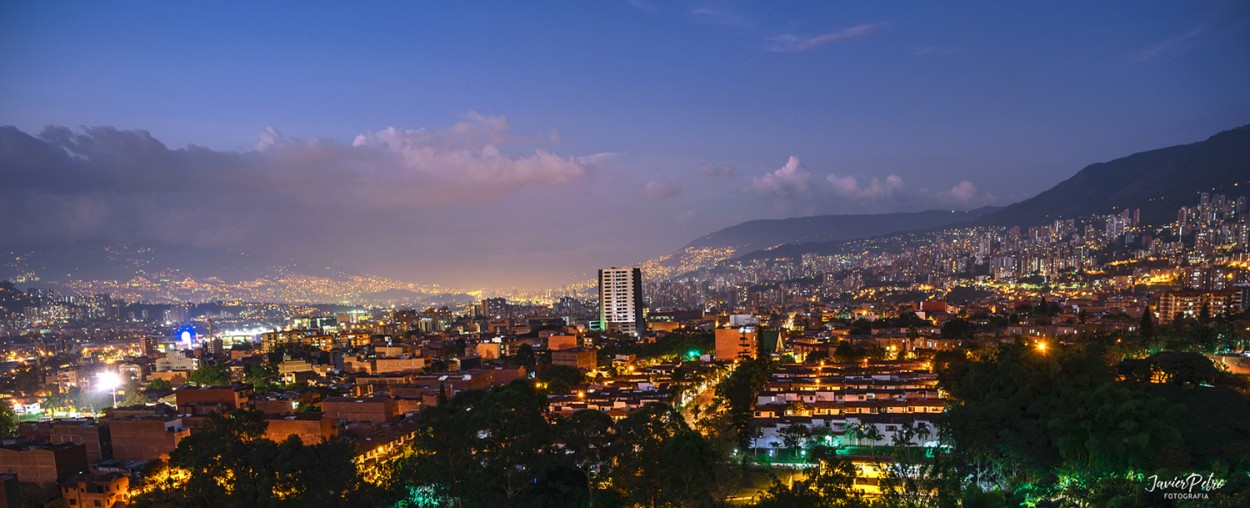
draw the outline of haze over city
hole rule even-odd
[[[0,108],[0,134],[0,248],[19,250],[93,241],[179,246],[341,266],[410,281],[468,288],[501,285],[544,287],[590,279],[597,267],[638,263],[675,250],[701,235],[751,219],[1002,206],[1031,197],[1091,164],[1147,149],[1198,141],[1250,119],[1250,10],[1245,2],[1137,2],[923,5],[645,1],[612,3],[472,4],[399,3],[321,4],[5,3],[0,13]]]

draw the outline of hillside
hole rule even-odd
[[[1143,222],[1157,224],[1173,220],[1176,208],[1196,201],[1198,192],[1224,193],[1230,195],[1247,195],[1245,184],[1250,185],[1250,125],[1219,133],[1201,142],[1152,150],[1105,162],[1089,165],[1072,177],[1033,197],[984,216],[978,222],[997,225],[1034,225],[1059,218],[1111,212],[1118,209],[1141,208]]]
[[[970,211],[933,210],[920,212],[865,215],[833,215],[749,221],[717,231],[694,240],[687,247],[699,248],[720,247],[731,247],[740,252],[747,252],[783,244],[793,244],[840,241],[876,236],[900,232],[929,229],[959,223],[968,222],[997,209],[987,207]]]
[[[970,211],[955,211],[933,210],[920,212],[867,215],[829,215],[770,220],[754,220],[735,225],[698,238],[676,251],[643,263],[644,270],[651,276],[664,278],[711,267],[720,262],[739,255],[782,245],[818,243],[826,244],[903,232],[925,230],[969,222],[997,209],[992,206]]]

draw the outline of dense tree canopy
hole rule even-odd
[[[229,385],[231,382],[230,376],[224,364],[216,362],[205,362],[189,376],[188,381],[200,386],[220,386]]]
[[[352,461],[355,448],[343,441],[328,441],[307,447],[295,435],[280,443],[262,438],[267,425],[260,412],[240,409],[227,417],[213,416],[205,425],[180,442],[167,464],[150,476],[159,478],[157,488],[134,499],[132,505],[138,507],[305,507],[374,506],[382,500],[380,493],[361,480]],[[178,475],[164,474],[173,471],[186,472],[185,482],[172,480]]]
[[[1236,421],[1250,421],[1246,396],[1224,387],[1202,385],[1209,377],[1209,359],[1170,353],[1141,363],[1130,361],[1112,367],[1106,350],[1096,342],[1080,347],[1040,349],[1019,344],[1000,347],[992,356],[971,362],[955,362],[942,374],[941,382],[954,401],[942,424],[975,484],[986,490],[1008,492],[1012,502],[1034,502],[1045,498],[1097,505],[1143,502],[1141,473],[1152,472],[1166,477],[1200,471],[1237,470],[1243,474],[1229,476],[1232,486],[1217,495],[1246,496],[1250,464],[1250,424]],[[1150,382],[1155,367],[1177,382],[1156,384]],[[1210,433],[1225,439],[1221,444],[1209,443]]]
[[[618,423],[599,411],[583,410],[566,417],[549,418],[545,396],[528,382],[519,381],[487,392],[475,391],[460,392],[444,405],[424,409],[413,454],[399,464],[396,479],[408,496],[400,505],[512,506],[709,506],[717,499],[719,449],[698,432],[690,428],[680,413],[666,404],[651,403]]]

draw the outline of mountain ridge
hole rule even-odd
[[[1033,226],[1054,219],[1113,212],[1117,210],[1138,208],[1142,210],[1142,221],[1151,225],[1170,221],[1172,211],[1195,198],[1198,192],[1246,193],[1240,183],[1250,184],[1250,124],[1223,131],[1198,142],[1153,149],[1102,162],[1090,164],[1065,180],[1031,198],[1007,206],[978,220],[983,224]]]
[[[1002,207],[986,207],[953,214],[949,221],[941,220],[946,211],[834,215],[746,221],[697,238],[678,251],[649,261],[648,265],[664,273],[699,267],[707,267],[728,259],[740,258],[753,259],[834,249],[842,242],[936,229],[960,223],[1007,226],[1034,226],[1060,218],[1110,213],[1127,208],[1140,208],[1142,221],[1150,225],[1172,221],[1176,209],[1196,201],[1198,192],[1224,193],[1235,196],[1246,195],[1250,189],[1250,124],[1218,132],[1202,141],[1142,151],[1107,161],[1089,164],[1070,177],[1028,199]]]
[[[996,210],[996,207],[984,207],[968,211],[934,210],[877,214],[849,214],[809,216],[780,219],[760,219],[747,221],[715,231],[691,241],[685,247],[695,248],[718,247],[733,247],[740,251],[749,251],[789,243],[810,243],[846,240],[912,230],[922,229],[969,221]]]

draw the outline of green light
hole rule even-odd
[[[689,350],[687,354],[688,357],[693,359],[699,357],[700,355],[698,350]]]

